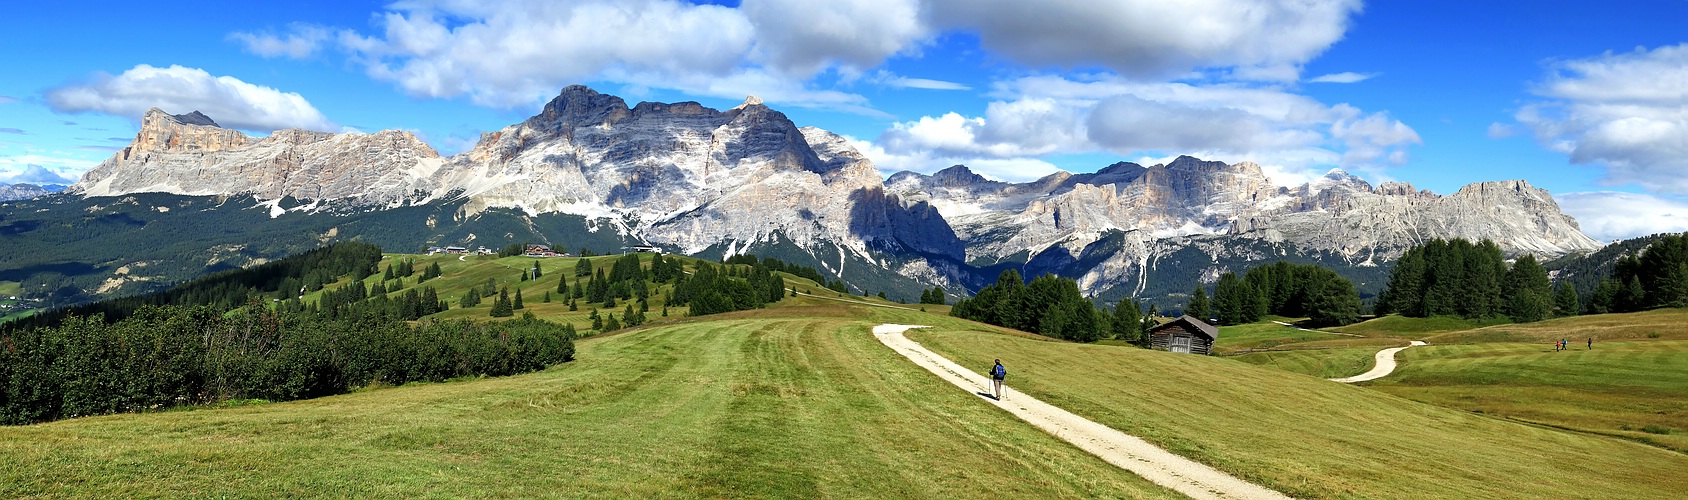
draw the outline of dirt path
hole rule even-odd
[[[1426,342],[1414,340],[1408,346],[1384,349],[1375,354],[1375,366],[1370,370],[1362,374],[1350,377],[1328,379],[1336,382],[1351,383],[1367,381],[1381,378],[1390,374],[1395,370],[1397,364],[1394,358],[1395,354],[1410,347],[1427,345]]]
[[[878,307],[917,311],[918,309],[914,308],[881,304],[877,304],[868,302],[821,296],[812,293],[798,292],[798,295],[810,297],[819,299],[836,301],[862,305]]]
[[[982,399],[1106,461],[1158,484],[1194,498],[1207,499],[1282,499],[1288,497],[1278,492],[1248,482],[1205,465],[1171,453],[1138,438],[1089,420],[1005,387],[1003,402],[986,397]],[[906,330],[924,326],[886,324],[873,327],[874,336],[895,351],[947,381],[971,393],[980,394],[989,392],[987,379],[929,350],[903,335]]]

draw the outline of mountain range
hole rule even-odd
[[[1027,183],[995,182],[958,165],[928,175],[904,171],[884,179],[872,162],[836,133],[797,125],[753,96],[730,110],[711,109],[694,102],[626,104],[621,98],[571,85],[530,119],[483,135],[473,148],[447,158],[408,132],[391,130],[370,134],[281,130],[259,139],[225,127],[198,111],[176,116],[155,108],[144,115],[136,140],[82,177],[61,196],[80,198],[85,205],[132,196],[250,197],[250,204],[229,210],[264,210],[278,227],[294,228],[285,218],[331,218],[329,239],[365,239],[387,244],[544,242],[565,245],[583,239],[648,244],[709,259],[750,252],[824,269],[862,291],[886,291],[913,298],[912,289],[939,285],[952,292],[977,288],[1007,268],[1074,277],[1086,292],[1105,301],[1127,296],[1171,297],[1221,273],[1280,258],[1329,264],[1357,277],[1362,290],[1376,290],[1390,262],[1414,243],[1432,238],[1492,239],[1509,254],[1550,258],[1599,249],[1545,192],[1521,180],[1475,183],[1445,197],[1398,182],[1375,186],[1337,169],[1307,185],[1278,186],[1251,162],[1228,164],[1185,156],[1163,165],[1114,164],[1090,174],[1059,173]],[[356,221],[386,213],[430,213],[404,237],[357,233]]]

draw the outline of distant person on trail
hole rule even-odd
[[[1587,342],[1587,350],[1592,350],[1592,338],[1590,337]]]
[[[1006,374],[1006,369],[1001,363],[1000,359],[997,359],[990,373],[993,383],[995,398],[1000,401],[1003,400],[1003,385]]]

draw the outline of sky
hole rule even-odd
[[[132,140],[143,112],[155,106],[177,115],[199,110],[225,126],[261,136],[284,127],[339,132],[409,129],[445,155],[465,151],[484,133],[522,121],[569,84],[583,84],[629,101],[693,101],[724,110],[754,94],[798,123],[844,134],[886,174],[908,169],[928,173],[960,163],[996,180],[1025,181],[1058,171],[1090,172],[1122,160],[1151,166],[1185,154],[1211,160],[1257,162],[1279,185],[1294,186],[1338,168],[1375,183],[1405,182],[1446,195],[1471,182],[1522,179],[1547,190],[1590,236],[1603,241],[1688,229],[1688,1],[1362,2],[1355,0],[1042,0],[754,0],[711,2],[672,0],[421,0],[390,2],[71,2],[10,4],[0,25],[0,182],[69,183]]]

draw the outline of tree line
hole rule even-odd
[[[1496,243],[1486,240],[1475,243],[1462,239],[1435,239],[1412,247],[1397,261],[1388,285],[1375,306],[1376,315],[1396,313],[1410,317],[1457,316],[1470,319],[1504,317],[1516,322],[1534,322],[1556,315],[1575,315],[1580,309],[1575,291],[1566,284],[1555,291],[1544,267],[1531,255],[1520,256],[1509,267]]]
[[[1140,305],[1134,300],[1122,301],[1113,312],[1098,308],[1080,292],[1075,280],[1044,274],[1027,284],[1017,270],[1009,269],[999,275],[996,282],[981,289],[972,297],[957,301],[951,311],[952,316],[1078,342],[1092,342],[1105,338],[1141,342],[1152,322],[1140,312]]]
[[[1688,233],[1653,236],[1651,243],[1639,251],[1622,256],[1615,262],[1611,275],[1601,280],[1588,297],[1588,311],[1593,313],[1630,312],[1662,307],[1688,307]]]
[[[1217,315],[1219,324],[1232,325],[1257,322],[1269,314],[1291,317],[1308,317],[1312,326],[1338,326],[1357,322],[1360,310],[1359,296],[1352,282],[1327,268],[1312,264],[1295,264],[1280,260],[1273,264],[1251,268],[1240,278],[1232,271],[1221,275],[1215,287],[1213,298],[1210,302],[1203,286],[1197,286],[1183,313],[1204,320],[1210,320]]]
[[[21,424],[73,417],[240,399],[292,400],[340,393],[373,383],[398,384],[475,375],[498,376],[530,371],[573,359],[575,329],[527,316],[513,321],[479,323],[467,321],[408,323],[446,307],[430,287],[390,297],[381,281],[367,287],[360,279],[321,294],[319,300],[305,303],[292,290],[280,290],[289,297],[271,302],[262,287],[320,271],[301,263],[326,263],[355,276],[373,276],[380,249],[371,260],[367,244],[345,243],[264,266],[194,281],[158,294],[97,304],[92,314],[57,313],[52,323],[10,324],[0,335],[0,423]],[[204,296],[204,290],[230,290],[248,301],[232,308],[228,301]],[[184,303],[163,303],[171,297]]]

